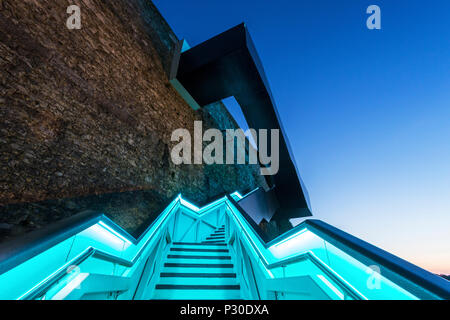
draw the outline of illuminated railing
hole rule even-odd
[[[260,237],[246,214],[238,204],[243,197],[237,192],[221,198],[202,208],[198,208],[178,195],[138,239],[134,238],[102,214],[84,213],[46,231],[36,233],[25,239],[0,246],[0,299],[152,299],[156,282],[171,244],[175,242],[200,242],[218,226],[225,225],[226,237],[238,277],[243,299],[422,299],[449,299],[449,282],[408,263],[326,224],[316,220],[307,220],[287,233],[266,244]]]
[[[231,196],[227,205],[230,215],[236,222],[235,237],[239,238],[249,254],[253,259],[252,269],[260,268],[260,276],[255,283],[260,285],[267,281],[267,286],[262,292],[274,292],[263,297],[267,299],[292,299],[311,298],[308,294],[295,289],[304,286],[313,286],[318,285],[330,297],[339,299],[450,299],[450,282],[350,235],[319,220],[307,220],[288,232],[269,242],[265,243],[254,229],[246,214],[238,204],[239,198]],[[309,277],[315,280],[314,284],[309,280],[304,277]],[[274,280],[265,281],[265,278]]]
[[[277,245],[287,244],[299,235],[308,231],[304,229],[272,246],[268,247],[259,237],[257,233],[247,225],[248,223],[232,203],[227,203],[227,208],[231,218],[235,223],[230,225],[235,252],[239,252],[241,256],[250,258],[243,261],[246,270],[241,270],[240,275],[250,275],[253,279],[253,289],[248,285],[248,292],[256,292],[256,296],[249,293],[248,299],[343,299],[368,299],[359,292],[329,267],[310,250],[299,252],[294,256],[275,258]],[[292,265],[295,269],[286,274],[286,268]]]
[[[79,221],[68,221],[76,223],[68,230],[50,230],[48,235],[40,233],[20,243],[12,243],[19,248],[10,248],[11,244],[5,243],[0,250],[1,254],[0,259],[0,299],[38,299],[67,298],[72,291],[70,287],[81,279],[85,282],[89,282],[100,275],[104,276],[103,280],[113,281],[116,276],[125,279],[126,286],[122,282],[120,290],[110,291],[106,290],[100,297],[105,298],[112,292],[127,292],[123,297],[127,299],[136,298],[136,292],[143,289],[138,287],[140,276],[144,270],[142,261],[147,261],[151,256],[156,262],[164,250],[162,240],[167,234],[167,227],[174,216],[173,214],[180,206],[181,196],[178,196],[167,208],[137,240],[102,214],[82,214]],[[67,292],[67,295],[62,295],[60,291]]]

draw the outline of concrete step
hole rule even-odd
[[[161,278],[157,285],[217,285],[215,286],[224,285],[237,285],[237,278],[226,278],[222,277],[208,278],[195,277],[197,278],[177,277],[164,277],[166,278]]]
[[[190,267],[183,266],[185,265],[179,263],[166,265],[162,268],[161,274],[166,273],[199,273],[197,274],[204,273],[219,274],[230,273],[234,273],[234,269],[233,265],[224,267],[219,265],[208,265],[198,266],[194,267],[192,263]]]
[[[186,259],[190,259],[189,257],[195,257],[193,258],[192,259],[198,259],[196,257],[202,256],[204,257],[208,257],[208,259],[214,259],[214,257],[230,256],[229,252],[214,252],[216,251],[211,252],[207,252],[187,251],[171,251],[168,256],[182,256],[186,257]],[[175,257],[173,257],[169,259],[172,259]],[[219,259],[221,258],[216,258]]]
[[[213,290],[207,289],[203,290],[199,289],[177,289],[171,288],[169,289],[156,289],[154,294],[153,299],[166,300],[237,300],[241,299],[240,290]]]
[[[176,277],[181,278],[179,277],[192,278],[237,278],[237,277],[236,273],[185,273],[187,272],[181,273],[177,273],[169,272],[167,273],[161,273],[160,278],[167,278]]]
[[[188,259],[193,260],[191,259],[206,260],[231,260],[231,256],[225,255],[191,255],[173,254],[169,254],[168,257],[169,261],[171,259]]]
[[[221,256],[211,256],[208,258],[202,258],[198,259],[193,256],[195,258],[189,259],[191,258],[185,258],[185,256],[183,256],[183,258],[170,257],[167,258],[166,263],[171,263],[192,264],[204,264],[208,265],[223,264],[232,264],[231,259],[217,259],[217,257],[223,257]]]
[[[201,243],[191,243],[185,242],[187,243],[181,242],[175,242],[174,241],[173,246],[179,247],[190,246],[214,246],[214,244],[208,244],[208,245]],[[226,244],[218,244],[215,246],[226,246]]]
[[[240,286],[236,284],[232,285],[188,285],[168,284],[158,284],[157,286],[156,284],[156,289],[177,290],[240,290]]]
[[[229,249],[221,248],[208,248],[194,247],[196,248],[190,247],[172,247],[170,250],[171,253],[176,252],[198,252],[196,253],[203,252],[201,253],[209,252],[213,252],[228,253],[229,251]]]
[[[172,262],[165,262],[164,267],[170,268],[168,267],[181,268],[179,267],[188,268],[221,268],[230,269],[234,268],[232,263],[196,263],[176,262],[178,263]]]

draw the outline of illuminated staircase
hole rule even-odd
[[[0,299],[39,300],[114,300],[183,299],[299,300],[312,299],[319,300],[450,299],[450,282],[430,273],[319,220],[309,219],[270,242],[264,241],[239,203],[247,197],[235,192],[200,208],[178,196],[148,227],[138,238],[133,237],[103,214],[94,212],[85,212],[20,239],[0,245]]]
[[[206,244],[225,243],[225,226],[222,226],[214,231],[214,233],[210,234],[202,243]]]
[[[167,256],[154,294],[153,299],[177,299],[181,300],[192,299],[219,300],[221,299],[230,300],[240,299],[240,286],[238,282],[229,248],[225,241],[225,227],[223,226],[217,229],[211,234],[201,243],[173,243]]]

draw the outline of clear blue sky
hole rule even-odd
[[[369,1],[357,0],[229,0],[225,1],[207,0],[154,0],[156,4],[179,38],[185,38],[193,46],[241,22],[246,22],[264,66],[300,172],[309,192],[314,216],[435,273],[450,273],[450,25],[449,21],[450,1],[378,0]],[[370,31],[366,27],[366,8],[373,3],[381,7],[382,29]]]

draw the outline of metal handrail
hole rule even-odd
[[[29,291],[20,297],[19,296],[19,300],[32,300],[36,299],[41,296],[53,286],[57,282],[63,278],[67,275],[67,266],[72,265],[78,265],[93,255],[96,249],[90,247],[84,251],[78,256],[62,267],[55,273],[50,276],[49,278],[45,279],[40,283]]]
[[[166,207],[158,217],[150,223],[141,234],[136,237],[130,234],[115,223],[105,214],[93,211],[84,211],[68,218],[54,223],[44,228],[34,231],[12,240],[0,243],[0,275],[1,275],[59,243],[94,225],[100,221],[109,222],[110,227],[134,244],[139,243],[144,235],[148,232],[159,219],[163,213],[167,211],[169,207]],[[179,196],[172,198],[169,204],[175,206],[179,201]]]
[[[335,246],[351,255],[352,252],[360,254],[362,258],[366,259],[384,266],[393,271],[392,277],[389,273],[385,276],[396,283],[395,275],[413,283],[418,284],[432,294],[446,300],[450,299],[450,282],[438,276],[420,268],[383,250],[372,245],[330,225],[320,220],[308,219],[303,222],[294,228],[279,236],[273,240],[266,242],[262,239],[261,235],[255,231],[255,235],[264,247],[268,248],[282,241],[302,229],[306,228],[314,232],[323,237],[330,239]],[[249,222],[244,209],[231,197],[228,197],[231,203],[243,217],[253,230],[256,228]],[[426,294],[424,298],[429,299],[430,295]],[[276,263],[278,264],[282,262],[282,261]]]
[[[45,279],[39,284],[19,299],[27,300],[31,300],[40,296],[62,278],[67,274],[65,266],[72,265],[79,265],[90,257],[96,258],[130,268],[136,263],[151,241],[153,237],[150,237],[139,250],[132,260],[127,260],[98,249],[93,247],[89,247],[78,256],[59,269],[47,279]],[[172,213],[179,201],[177,201],[167,213],[165,217],[154,231],[153,234],[160,230],[160,229],[166,220]]]
[[[375,263],[383,266],[399,276],[416,285],[418,285],[435,295],[445,300],[450,300],[450,282],[443,278],[408,262],[366,242],[332,226],[320,220],[311,220],[304,221],[303,225],[325,239],[331,239],[334,245],[345,252],[349,251],[356,252],[372,264]],[[391,281],[395,282],[394,277]],[[385,275],[389,278],[389,274]]]
[[[258,249],[256,247],[253,241],[249,235],[246,229],[238,219],[234,219],[238,223],[251,246],[263,264],[268,270],[281,266],[285,266],[300,261],[298,260],[310,259],[323,271],[343,288],[346,293],[355,299],[366,300],[368,299],[357,290],[344,281],[335,273],[324,263],[319,259],[311,252],[309,251],[299,254],[294,257],[281,260],[275,263],[269,264]],[[228,203],[227,204],[230,211],[234,212]],[[263,242],[260,243],[264,244]]]

